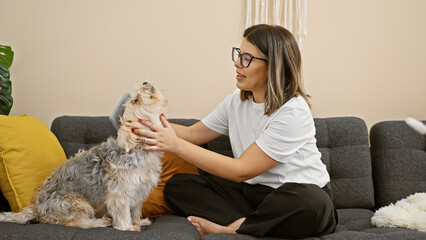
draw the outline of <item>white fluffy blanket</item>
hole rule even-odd
[[[394,204],[391,203],[389,206],[383,207],[377,210],[371,220],[372,224],[378,227],[401,227],[419,231],[426,232],[426,193],[416,193],[404,199],[398,201]]]

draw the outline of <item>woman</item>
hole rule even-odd
[[[337,217],[334,206],[329,196],[323,188],[330,180],[326,167],[320,160],[321,155],[316,145],[314,121],[310,109],[308,97],[303,88],[301,76],[301,57],[296,40],[290,32],[280,26],[256,25],[245,30],[240,48],[233,48],[232,56],[236,70],[237,90],[231,94],[211,113],[201,121],[190,127],[186,127],[168,123],[164,116],[160,117],[163,126],[158,126],[148,121],[140,121],[153,131],[135,129],[135,134],[139,135],[144,145],[144,150],[172,152],[210,174],[206,176],[200,176],[188,174],[177,174],[168,181],[164,193],[165,199],[176,214],[184,216],[198,229],[202,237],[212,233],[239,233],[262,237],[299,238],[324,235],[333,232],[337,223]],[[198,146],[222,136],[228,134],[231,142],[234,158],[221,155]]]

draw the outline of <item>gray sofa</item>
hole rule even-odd
[[[313,237],[308,239],[426,239],[426,234],[402,228],[377,228],[371,225],[370,221],[375,209],[388,205],[417,192],[426,192],[426,138],[408,127],[401,121],[384,122],[378,123],[371,128],[370,135],[370,144],[367,127],[363,120],[355,117],[339,117],[335,118],[314,119],[317,132],[317,144],[322,154],[322,160],[326,165],[331,177],[330,187],[334,203],[338,210],[339,223],[335,233],[317,238]],[[151,226],[146,227],[140,232],[124,232],[116,230],[111,227],[103,228],[84,229],[67,227],[56,225],[32,223],[27,225],[21,225],[9,223],[0,223],[0,239],[178,239],[187,240],[200,238],[196,229],[183,217],[173,215],[156,218]],[[68,157],[75,154],[77,150],[83,148],[87,149],[103,141],[108,137],[116,135],[116,131],[110,123],[107,117],[89,117],[63,116],[55,119],[52,124],[51,129],[60,142]],[[222,137],[205,145],[209,149],[232,157],[228,137]],[[239,240],[257,239],[247,235],[213,234],[205,237],[206,240],[231,239]],[[196,119],[170,119],[171,122],[187,125],[195,123]],[[1,211],[7,211],[9,207],[1,194],[0,199]]]

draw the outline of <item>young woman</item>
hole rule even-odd
[[[324,188],[330,179],[316,144],[314,123],[307,95],[304,90],[301,75],[301,57],[296,40],[290,32],[279,26],[257,25],[245,30],[240,48],[233,48],[232,56],[236,70],[236,83],[238,90],[231,94],[211,113],[199,122],[190,127],[186,127],[168,123],[164,116],[160,117],[163,126],[158,126],[146,120],[141,123],[152,130],[134,129],[135,134],[139,135],[144,145],[144,150],[172,152],[210,174],[201,176],[188,174],[177,174],[167,182],[164,193],[165,199],[176,214],[186,217],[199,231],[202,237],[212,233],[240,233],[261,237],[300,238],[328,234],[333,232],[337,223],[337,216],[334,205]],[[234,158],[221,155],[197,146],[213,140],[222,135],[228,135],[231,142]]]

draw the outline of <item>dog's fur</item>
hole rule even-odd
[[[121,230],[140,231],[140,226],[152,224],[149,219],[141,219],[141,207],[143,202],[148,196],[150,192],[158,183],[161,170],[161,153],[144,151],[138,137],[130,131],[132,127],[142,127],[138,119],[150,120],[160,125],[160,114],[166,114],[166,107],[167,101],[160,92],[148,83],[144,83],[127,102],[125,111],[122,117],[117,139],[110,138],[105,142],[86,151],[80,150],[76,155],[65,162],[56,170],[52,174],[37,191],[34,198],[34,203],[17,213],[8,212],[0,214],[0,222],[13,222],[23,224],[33,220],[43,223],[58,224],[83,228],[100,227],[105,227],[112,224],[114,228]]]

